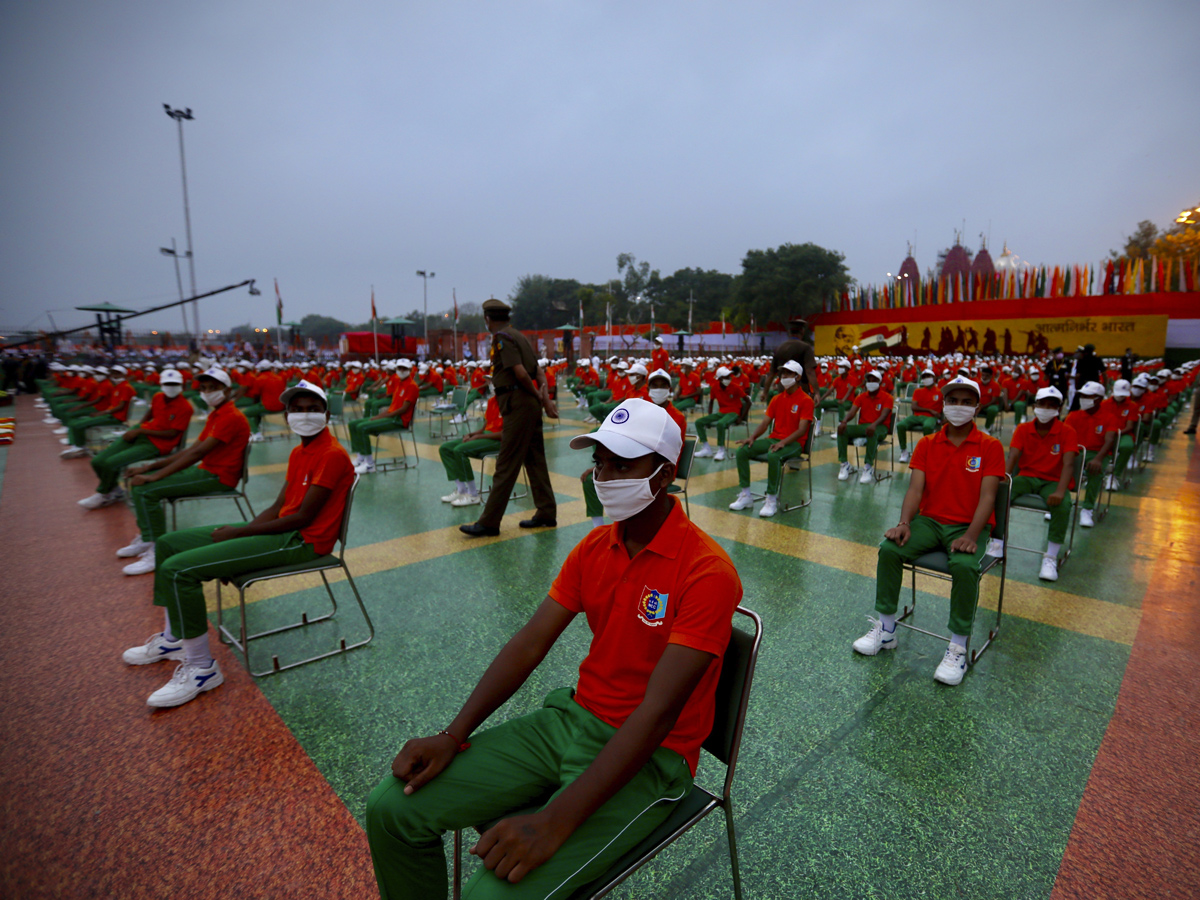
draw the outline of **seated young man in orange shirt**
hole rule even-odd
[[[149,706],[173,708],[223,684],[223,676],[210,651],[207,636],[208,624],[203,582],[271,568],[315,561],[333,550],[340,534],[347,496],[355,477],[348,454],[329,431],[326,394],[319,386],[303,381],[283,393],[289,426],[302,440],[290,453],[285,482],[275,502],[251,521],[213,527],[209,525],[166,533],[156,543],[158,561],[154,586],[154,605],[165,607],[165,630],[152,636],[143,644],[126,650],[122,658],[128,665],[144,665],[167,659],[180,663],[170,681],[147,698]]]
[[[86,441],[86,433],[89,428],[116,425],[124,425],[127,420],[130,406],[136,394],[127,377],[127,369],[120,365],[115,365],[109,369],[108,378],[110,389],[105,398],[94,410],[94,415],[71,418],[67,422],[69,447],[60,454],[65,459],[87,456]]]
[[[396,369],[397,380],[393,386],[389,405],[386,409],[370,417],[352,420],[348,424],[347,429],[350,436],[351,449],[355,454],[354,460],[356,472],[360,474],[373,473],[375,469],[371,439],[373,435],[404,429],[411,429],[420,390],[418,383],[412,378],[412,363],[406,359],[400,361]]]
[[[194,443],[168,456],[161,457],[130,471],[131,499],[140,532],[130,544],[116,551],[120,558],[140,557],[122,570],[128,575],[146,574],[156,570],[155,543],[166,531],[166,515],[161,503],[169,498],[213,493],[235,489],[242,477],[250,430],[244,415],[229,399],[232,393],[230,376],[224,370],[212,367],[197,377],[201,395],[209,411],[204,428]]]
[[[896,423],[896,435],[901,451],[899,463],[908,463],[911,454],[907,448],[907,437],[910,430],[921,429],[923,435],[932,435],[941,423],[942,396],[935,384],[936,378],[933,370],[928,368],[920,374],[919,386],[914,390],[911,402],[911,415]]]
[[[1013,476],[1011,495],[1015,503],[1025,494],[1036,494],[1042,498],[1050,510],[1050,523],[1047,546],[1039,573],[1041,580],[1056,581],[1058,577],[1058,557],[1071,518],[1071,502],[1064,502],[1071,486],[1074,463],[1080,441],[1074,429],[1059,419],[1064,397],[1056,387],[1044,387],[1036,393],[1034,407],[1035,420],[1017,426],[1010,440],[1007,469]]]
[[[498,450],[503,424],[503,419],[496,397],[492,395],[490,382],[486,382],[481,389],[482,396],[488,397],[483,427],[460,438],[446,441],[439,446],[439,455],[449,480],[455,484],[455,489],[451,494],[442,496],[440,500],[456,507],[480,504],[480,494],[475,481],[472,460],[481,458],[484,453]]]
[[[731,369],[721,366],[716,371],[710,385],[709,414],[698,418],[695,423],[698,441],[695,458],[713,457],[717,462],[726,459],[726,433],[729,426],[733,424],[749,410],[750,402],[746,392],[733,382],[733,374]],[[715,455],[707,443],[707,428],[715,425],[717,433],[717,449]],[[710,412],[714,402],[719,410],[715,413]]]
[[[681,444],[679,428],[664,408],[633,398],[620,404],[595,432],[571,439],[573,449],[593,448],[596,487],[614,525],[592,529],[571,552],[540,607],[493,661],[457,716],[434,736],[408,741],[368,800],[366,826],[380,892],[387,900],[444,898],[448,892],[442,833],[500,817],[471,850],[484,865],[466,886],[464,896],[566,897],[647,836],[689,791],[702,743],[711,727],[717,682],[742,586],[728,555],[685,516],[682,505],[668,494]],[[523,685],[578,613],[584,614],[593,636],[576,688],[551,691],[540,710],[472,734]],[[533,804],[541,807],[531,814],[511,815]]]
[[[753,506],[753,498],[750,488],[750,461],[765,455],[768,467],[768,476],[764,502],[759,512],[760,517],[770,517],[776,514],[783,462],[799,454],[809,445],[814,405],[812,398],[800,387],[804,369],[796,360],[787,360],[779,369],[779,381],[782,391],[774,395],[768,405],[764,418],[749,438],[738,442],[736,457],[740,491],[738,497],[728,506],[732,510],[743,510]],[[770,437],[762,437],[770,427]]]
[[[865,390],[855,397],[837,428],[838,459],[841,464],[838,476],[839,482],[848,480],[853,470],[848,461],[848,445],[851,440],[866,438],[865,462],[859,480],[862,485],[874,482],[874,465],[879,441],[889,433],[894,409],[894,397],[882,389],[882,374],[877,370],[872,370],[866,374],[863,384]],[[850,424],[856,419],[856,424]]]
[[[919,441],[910,463],[910,484],[903,501],[898,525],[886,531],[878,550],[876,610],[880,615],[869,632],[852,644],[855,651],[868,657],[897,647],[896,615],[903,578],[903,564],[939,548],[948,554],[951,579],[949,630],[952,636],[942,660],[934,674],[935,680],[952,686],[961,682],[967,666],[967,646],[977,605],[980,565],[995,517],[993,513],[998,485],[1005,472],[1003,447],[998,440],[979,430],[974,423],[980,396],[978,384],[960,375],[942,386],[945,427]]]
[[[1080,513],[1079,525],[1090,528],[1095,526],[1093,511],[1104,486],[1103,465],[1118,443],[1121,430],[1126,423],[1118,415],[1114,415],[1104,406],[1105,388],[1098,382],[1086,382],[1077,393],[1080,408],[1067,414],[1065,424],[1075,430],[1080,445],[1085,453],[1085,496]],[[1130,412],[1135,411],[1131,404],[1126,404]]]

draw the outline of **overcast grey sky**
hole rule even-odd
[[[667,274],[687,265],[737,273],[746,250],[809,241],[840,251],[858,281],[877,284],[898,266],[913,235],[922,272],[965,220],[968,247],[989,230],[994,257],[1004,241],[1030,262],[1096,263],[1144,218],[1163,224],[1200,198],[1200,4],[1195,0],[975,3],[922,2],[756,3],[671,2],[323,3],[207,0],[203,3],[11,1],[0,6],[0,327],[48,326],[45,311],[102,301],[142,308],[176,297],[173,266],[157,249],[184,235],[176,127],[161,104],[193,108],[196,119],[184,124],[198,287],[202,291],[254,277],[264,294],[232,293],[202,306],[203,328],[274,322],[272,279],[278,277],[288,319],[314,312],[366,320],[372,283],[382,316],[420,307],[420,268],[431,269],[429,308],[505,295],[526,272],[598,282],[616,275],[615,256],[627,250]],[[177,328],[174,311],[138,320],[147,327]],[[57,312],[59,327],[86,323],[83,313]]]

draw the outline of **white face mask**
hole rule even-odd
[[[1083,410],[1088,410],[1095,406],[1095,399],[1092,397],[1080,397],[1080,408]]]
[[[162,393],[170,399],[177,397],[182,393],[182,385],[167,384],[162,386]]]
[[[720,385],[725,388],[729,387],[731,383],[731,379],[727,378],[724,378],[719,380]]]
[[[1034,413],[1038,421],[1043,424],[1048,423],[1059,417],[1059,410],[1055,409],[1050,409],[1035,407]]]
[[[922,386],[927,388],[933,386],[934,382],[934,378],[924,378],[920,381]]]
[[[310,437],[318,434],[326,427],[326,414],[322,412],[288,412],[286,418],[290,429],[300,437]]]
[[[976,407],[956,406],[945,406],[943,412],[944,416],[951,425],[958,426],[965,425],[973,419],[976,413]]]
[[[796,379],[792,377],[781,377],[780,382],[781,386],[786,390],[791,389],[796,383]]]
[[[594,485],[597,495],[603,506],[605,514],[615,521],[625,521],[645,509],[655,498],[656,494],[651,489],[649,483],[662,469],[662,464],[646,479],[623,479],[607,481],[594,480]]]
[[[110,378],[110,379],[114,385],[118,385],[124,382],[126,378],[119,376],[115,376]]]
[[[93,379],[98,382],[101,382],[105,380],[106,376],[102,374],[96,374]]]
[[[225,399],[225,392],[222,390],[204,391],[200,392],[201,399],[211,408],[217,408]]]
[[[868,381],[864,384],[866,388],[869,393],[873,393],[878,391],[881,385],[881,382],[872,381]]]
[[[648,392],[650,400],[657,405],[662,405],[667,402],[670,396],[670,389],[666,388],[651,388]]]
[[[1140,387],[1134,387],[1130,390],[1133,397],[1140,397],[1145,393],[1145,389]]]

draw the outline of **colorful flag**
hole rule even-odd
[[[460,320],[459,315],[459,310],[457,306],[456,293],[456,289],[452,289],[453,304],[454,314],[454,324],[457,326]]]
[[[276,310],[277,314],[277,325],[282,325],[283,309],[283,304],[278,285],[277,279],[274,279],[274,283],[277,300]]]
[[[372,286],[371,295],[371,317],[373,324],[378,318],[377,314],[373,289]]]

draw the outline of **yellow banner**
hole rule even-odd
[[[1119,357],[1129,348],[1141,357],[1158,357],[1164,354],[1168,319],[1167,315],[1125,316],[1024,318],[975,321],[944,321],[849,325],[817,325],[815,329],[815,351],[818,356],[848,355],[857,347],[860,354],[883,353],[906,355],[943,355],[959,352],[983,355],[1039,355],[1059,346],[1070,355],[1079,345],[1094,344],[1098,356]]]

